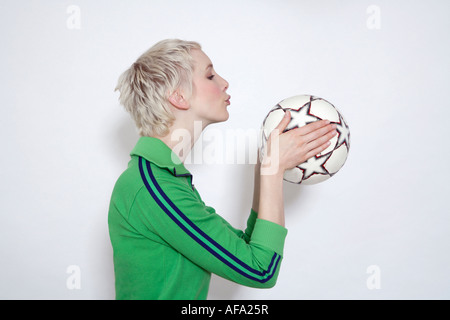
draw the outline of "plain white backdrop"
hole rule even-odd
[[[266,113],[280,100],[296,94],[313,94],[330,100],[344,115],[351,129],[351,147],[348,161],[338,174],[324,183],[312,186],[285,185],[286,216],[288,233],[282,267],[277,285],[268,290],[246,288],[213,276],[209,299],[450,299],[450,251],[449,164],[450,107],[448,92],[450,81],[450,44],[448,40],[450,3],[446,1],[324,0],[317,1],[273,0],[219,1],[131,0],[65,1],[1,0],[0,5],[1,65],[0,80],[1,86],[0,133],[2,141],[0,164],[0,299],[115,299],[112,254],[107,225],[109,198],[116,179],[126,167],[130,152],[138,138],[133,122],[119,104],[114,90],[118,76],[155,42],[169,37],[198,41],[214,63],[216,71],[229,81],[232,98],[229,121],[210,128],[223,131],[258,129]],[[244,228],[252,197],[253,167],[248,164],[187,165],[194,176],[194,183],[207,204],[213,207],[236,227]]]

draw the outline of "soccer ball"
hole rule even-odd
[[[320,120],[328,120],[337,125],[337,129],[338,134],[332,138],[330,146],[318,155],[311,158],[299,165],[291,169],[285,171],[284,180],[293,183],[308,185],[320,183],[328,179],[334,175],[339,171],[346,161],[350,146],[350,133],[349,128],[342,115],[331,103],[321,98],[309,95],[297,95],[281,101],[268,113],[263,122],[261,130],[260,151],[262,156],[269,136],[273,129],[277,127],[284,115],[286,110],[289,110],[291,114],[291,120],[285,131],[293,129]]]

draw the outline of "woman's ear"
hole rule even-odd
[[[168,100],[174,107],[178,109],[185,110],[189,109],[189,104],[187,100],[185,98],[183,94],[183,93],[178,90],[176,90],[170,95]]]

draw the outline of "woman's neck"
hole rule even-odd
[[[179,125],[175,123],[171,126],[167,135],[163,136],[154,136],[162,141],[176,154],[183,163],[192,149],[195,143],[198,139],[206,126],[200,121],[193,121],[188,124],[184,123],[183,126]]]

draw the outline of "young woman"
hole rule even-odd
[[[270,136],[264,159],[255,166],[255,178],[252,207],[245,232],[234,228],[203,201],[192,183],[192,176],[182,163],[197,139],[194,124],[201,123],[202,129],[211,124],[228,120],[229,115],[227,109],[230,104],[230,97],[227,92],[229,84],[215,72],[213,65],[198,43],[172,39],[159,42],[142,55],[132,66],[121,75],[117,88],[120,92],[120,101],[135,121],[141,137],[132,151],[128,167],[119,178],[112,193],[108,219],[110,236],[114,254],[116,299],[206,299],[211,275],[213,273],[242,285],[267,289],[275,285],[281,264],[284,243],[287,231],[284,225],[284,212],[282,187],[284,171],[323,151],[328,146],[328,142],[336,133],[335,128],[326,121],[316,122],[303,127],[283,132],[290,120],[289,112]],[[190,133],[190,138],[180,139],[179,130]]]

